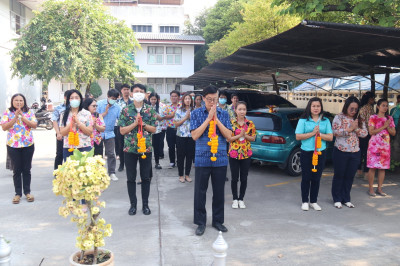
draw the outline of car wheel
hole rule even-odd
[[[300,156],[301,152],[300,148],[297,148],[293,150],[288,159],[287,167],[286,170],[289,175],[294,176],[298,176],[301,174],[302,168],[301,170]]]

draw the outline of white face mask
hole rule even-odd
[[[134,101],[138,102],[142,102],[144,100],[145,96],[145,95],[144,93],[136,92],[138,93],[134,93],[133,96]]]

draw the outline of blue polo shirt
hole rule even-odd
[[[60,121],[60,114],[66,110],[66,107],[64,103],[60,105],[58,105],[58,106],[54,108],[54,110],[52,114],[51,120],[54,122],[54,121],[58,121],[57,122],[58,125]]]
[[[210,146],[208,144],[209,140],[208,136],[209,126],[208,126],[199,139],[196,140],[196,146],[195,157],[196,167],[216,167],[227,166],[228,164],[227,147],[226,140],[223,136],[219,130],[217,125],[218,145],[218,151],[216,155],[217,159],[214,163],[211,160],[212,154],[210,150]],[[207,119],[208,115],[208,110],[204,106],[199,108],[192,111],[190,121],[190,130],[192,131],[196,129],[201,126],[203,122]],[[230,121],[228,112],[217,107],[217,116],[220,121],[227,129],[232,130],[231,122]]]
[[[117,104],[113,104],[109,109],[107,115],[103,117],[106,126],[105,131],[101,133],[102,138],[105,139],[110,139],[115,137],[114,131],[114,127],[116,122],[118,119],[121,111],[121,107]],[[105,99],[98,102],[97,112],[101,114],[105,112],[108,103],[107,99]]]
[[[314,127],[318,125],[318,122],[315,122],[311,117],[308,119],[299,119],[296,129],[295,134],[303,134],[312,132],[314,129]],[[323,118],[319,123],[320,133],[325,134],[333,134],[330,121],[326,118]],[[310,138],[305,140],[301,140],[301,149],[305,151],[314,151],[315,149],[315,138],[314,136]],[[321,151],[326,149],[326,141],[322,139]]]

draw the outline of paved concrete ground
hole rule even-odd
[[[288,176],[276,167],[252,165],[245,201],[248,209],[231,209],[230,183],[226,184],[225,224],[230,231],[223,235],[229,245],[227,261],[227,265],[400,265],[400,237],[399,222],[400,214],[399,177],[392,174],[388,176],[384,190],[391,196],[371,198],[366,194],[366,182],[361,179],[356,179],[352,191],[352,202],[356,205],[355,209],[344,208],[339,210],[333,207],[330,192],[332,177],[332,170],[329,166],[324,173],[321,183],[319,202],[323,209],[320,213],[313,210],[306,212],[300,210],[301,203],[299,182],[301,178]],[[140,212],[131,218],[127,213],[129,207],[125,172],[117,174],[121,180],[112,183],[110,187],[104,194],[107,205],[101,216],[113,225],[114,235],[106,240],[106,247],[115,252],[117,265],[211,265],[213,257],[212,244],[218,235],[217,231],[208,224],[205,234],[201,237],[193,235],[196,226],[192,224],[193,212],[193,183],[181,184],[178,180],[176,169],[167,170],[168,159],[162,161],[163,170],[154,170],[154,179],[151,187],[150,200],[151,216],[145,216]],[[10,204],[13,194],[12,173],[5,169],[5,133],[1,131],[0,168],[0,234],[4,234],[12,243],[12,265],[18,266],[51,265],[67,265],[67,258],[75,249],[76,225],[58,215],[58,208],[63,198],[52,195],[51,187],[53,162],[55,147],[54,131],[37,130],[34,134],[36,142],[36,148],[33,165],[32,192],[36,199],[34,203],[27,203],[24,197],[19,205]],[[209,224],[211,219],[211,194],[209,194],[207,205]]]

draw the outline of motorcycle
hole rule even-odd
[[[39,109],[38,107],[40,106],[36,102],[32,104],[31,109],[33,109],[35,111],[35,115],[37,119],[38,123],[37,124],[38,127],[46,128],[48,130],[52,130],[53,128],[53,123],[51,120],[52,112],[47,111],[46,109],[46,105],[41,105],[43,106]]]

